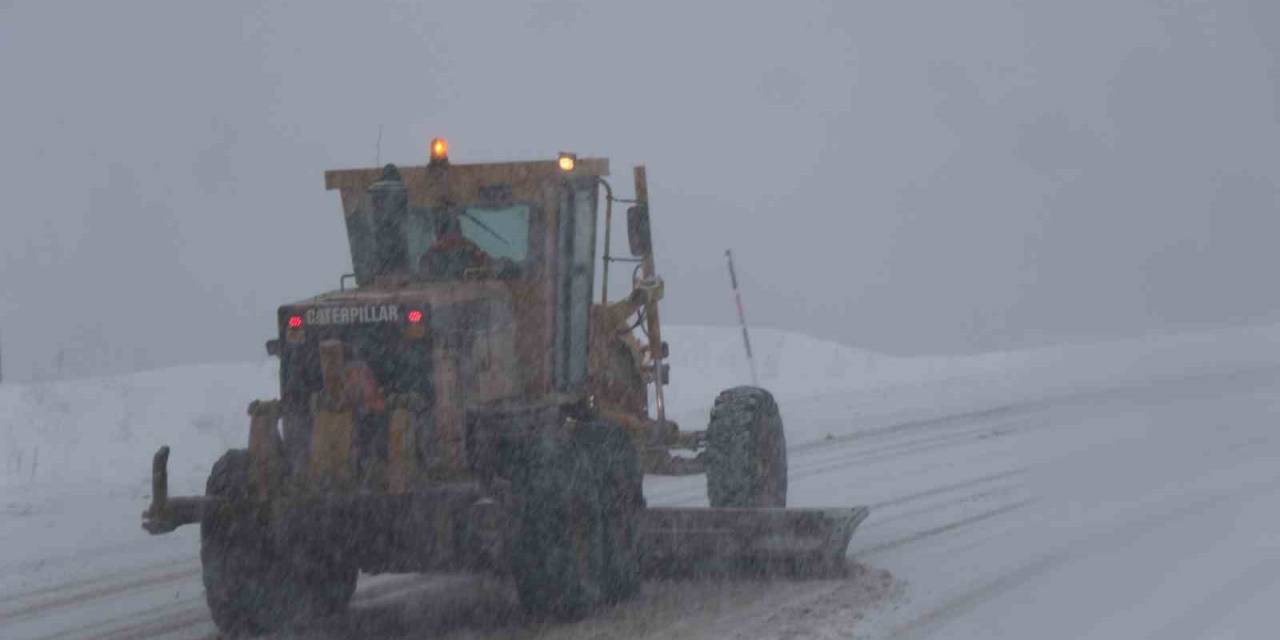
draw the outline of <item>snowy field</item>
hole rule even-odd
[[[1270,606],[1280,595],[1280,446],[1272,421],[1280,406],[1280,326],[951,358],[893,358],[784,332],[755,331],[761,384],[775,391],[783,411],[790,450],[791,503],[796,506],[872,506],[873,511],[850,545],[851,560],[859,567],[847,581],[648,583],[640,599],[575,625],[522,625],[508,586],[462,576],[362,578],[351,615],[298,632],[305,637],[432,637],[1073,638],[1274,638]],[[275,363],[267,362],[184,367],[102,379],[0,386],[0,638],[188,638],[213,636],[200,585],[196,528],[154,538],[140,531],[139,516],[149,499],[149,457],[160,444],[171,444],[172,493],[200,492],[209,466],[223,450],[246,442],[248,401],[275,395]],[[736,328],[669,327],[674,381],[668,395],[672,416],[687,428],[702,428],[716,391],[749,380]],[[704,504],[702,478],[650,478],[645,489],[651,504]]]

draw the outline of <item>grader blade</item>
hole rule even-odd
[[[844,571],[846,550],[856,527],[870,514],[867,507],[848,508],[776,509],[737,508],[649,508],[642,512],[641,525],[642,571],[651,577],[671,577],[716,574],[781,574],[799,577],[816,577],[838,575]]]

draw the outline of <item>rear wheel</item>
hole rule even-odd
[[[639,515],[645,504],[643,493],[643,478],[639,456],[631,439],[622,427],[606,422],[599,422],[581,426],[573,436],[596,466],[599,493],[604,517],[603,540],[604,559],[603,596],[607,602],[614,603],[633,597],[640,589]]]
[[[782,422],[776,402],[768,391],[754,387],[742,386],[723,391],[716,399],[707,433],[706,463],[708,496],[712,507],[786,507],[787,469],[786,446]]]
[[[344,609],[356,587],[357,572],[354,565],[327,556],[319,550],[302,547],[288,550],[278,549],[271,536],[263,512],[252,504],[249,493],[249,456],[246,450],[229,450],[214,465],[206,486],[206,495],[223,499],[222,503],[205,514],[201,524],[201,557],[206,598],[214,622],[223,633],[233,636],[256,635],[275,629],[304,615],[325,615]]]
[[[579,620],[603,600],[605,590],[604,511],[599,497],[598,474],[585,448],[572,441],[562,442],[542,437],[522,451],[513,474],[513,489],[517,495],[517,519],[519,530],[512,544],[511,557],[512,569],[521,603],[531,615],[562,620]]]

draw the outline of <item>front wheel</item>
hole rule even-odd
[[[708,497],[712,507],[769,508],[786,506],[787,484],[787,457],[782,421],[776,402],[768,391],[756,387],[742,386],[723,391],[716,399],[707,432],[706,464]]]
[[[219,504],[206,513],[201,523],[201,557],[206,598],[213,620],[220,631],[232,637],[263,634],[301,617],[335,613],[346,607],[356,587],[357,571],[354,565],[328,557],[322,550],[299,548],[291,551],[278,548],[270,533],[264,512],[252,502],[249,490],[249,454],[245,449],[227,451],[214,465],[206,486],[206,495],[222,499]]]

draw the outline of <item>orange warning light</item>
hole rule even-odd
[[[448,142],[443,138],[435,138],[431,141],[430,148],[430,159],[432,163],[448,161]]]

